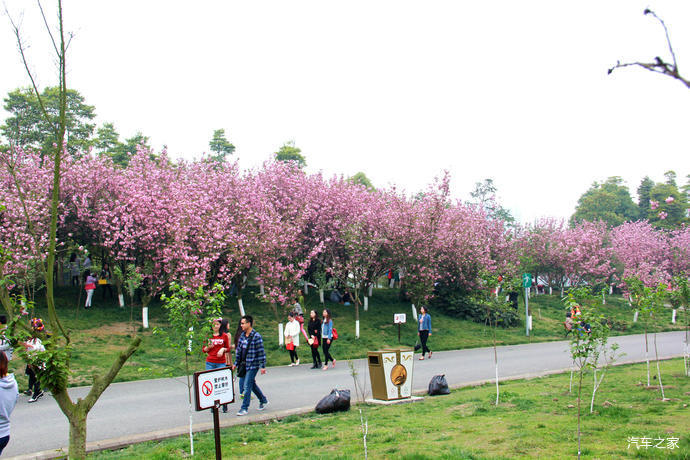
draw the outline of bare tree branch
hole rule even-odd
[[[613,68],[608,69],[608,74],[611,74],[615,69],[634,66],[641,67],[649,71],[666,75],[683,83],[688,88],[690,88],[690,81],[682,76],[679,72],[675,53],[673,49],[668,31],[664,21],[660,18],[650,9],[645,9],[643,13],[646,15],[650,15],[657,19],[661,24],[664,30],[669,50],[673,63],[667,63],[660,57],[655,57],[653,62],[635,62],[621,63],[619,60]]]
[[[37,0],[37,3],[48,34],[49,35],[55,52],[58,57],[60,56],[60,51],[59,51],[56,43],[52,33],[40,1],[41,0]]]

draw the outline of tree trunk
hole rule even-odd
[[[324,291],[323,289],[319,289],[319,295],[320,303],[323,304],[324,304]]]
[[[86,438],[87,422],[86,424],[87,413],[83,412],[80,407],[76,407],[72,414],[68,416],[70,429],[69,430],[69,459],[82,459],[86,458]]]

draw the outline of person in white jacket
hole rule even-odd
[[[0,455],[9,442],[10,436],[10,416],[17,403],[18,397],[18,386],[13,374],[8,374],[8,359],[4,352],[0,351]]]
[[[288,312],[288,322],[285,328],[284,332],[286,347],[290,354],[291,362],[290,366],[299,366],[299,359],[297,353],[297,348],[299,347],[300,323],[295,318],[294,312]]]

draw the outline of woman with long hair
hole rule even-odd
[[[421,312],[418,316],[418,334],[422,347],[422,355],[418,360],[424,360],[426,352],[430,353],[429,354],[429,359],[431,359],[433,352],[428,348],[427,343],[428,337],[430,337],[432,332],[431,325],[431,319],[426,306],[422,306],[420,310]]]
[[[288,313],[288,321],[285,327],[284,332],[286,348],[289,351],[291,362],[290,366],[299,366],[299,358],[297,352],[299,346],[300,324],[295,318],[295,314],[292,311]]]
[[[8,374],[8,359],[4,352],[0,351],[0,455],[8,443],[10,438],[10,416],[18,400],[18,386],[13,374]]]
[[[336,361],[331,355],[329,351],[333,337],[333,322],[331,317],[331,313],[329,309],[323,309],[323,318],[321,334],[323,351],[324,353],[324,365],[322,369],[327,371],[328,367],[329,360],[332,361],[332,366],[335,367]]]
[[[228,320],[221,318],[215,318],[212,323],[212,335],[202,349],[203,352],[207,354],[206,363],[206,370],[217,369],[227,367],[228,359],[231,348],[231,339],[227,332],[228,328]],[[223,404],[223,412],[227,412],[227,405]]]
[[[319,347],[321,340],[321,322],[315,310],[310,310],[310,317],[307,330],[313,361],[313,365],[311,369],[316,369],[321,368],[321,357],[319,351]]]

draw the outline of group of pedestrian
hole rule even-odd
[[[335,368],[336,361],[330,353],[330,348],[333,340],[337,339],[337,330],[334,329],[330,309],[324,309],[322,313],[322,321],[314,309],[310,311],[310,316],[306,331],[303,324],[304,320],[294,311],[288,312],[288,321],[284,330],[285,344],[286,348],[290,354],[291,362],[290,366],[298,366],[300,362],[297,351],[300,345],[300,334],[304,336],[311,351],[313,364],[311,369],[318,369],[327,370],[330,361]],[[322,363],[319,348],[322,348],[324,356]]]
[[[228,331],[228,320],[221,318],[215,319],[212,323],[212,334],[206,344],[202,347],[202,351],[207,354],[206,363],[207,370],[229,367],[237,372],[239,379],[239,390],[242,404],[237,416],[247,416],[252,392],[259,398],[259,410],[264,410],[269,402],[256,383],[256,377],[260,370],[262,375],[266,373],[266,358],[262,336],[253,327],[253,317],[245,314],[240,320],[234,343],[231,335]],[[235,359],[232,361],[232,352],[235,348]],[[223,405],[223,412],[227,412],[227,405]]]

